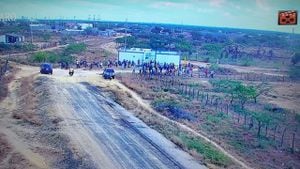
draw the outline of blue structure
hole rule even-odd
[[[151,61],[151,60],[161,64],[167,63],[168,64],[172,63],[176,65],[177,67],[180,63],[181,58],[180,56],[177,52],[173,51],[154,51],[150,49],[136,48],[133,48],[129,49],[122,49],[118,51],[118,60],[121,61],[126,60],[130,61],[134,61],[136,64],[138,61],[138,60],[142,63]]]

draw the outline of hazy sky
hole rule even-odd
[[[300,0],[0,0],[0,17],[4,15],[11,14],[15,15],[19,18],[22,16],[42,18],[46,17],[51,19],[56,18],[64,18],[73,19],[74,15],[78,19],[83,19],[94,18],[103,20],[124,21],[127,17],[128,21],[183,24],[206,26],[231,27],[238,28],[245,28],[267,30],[273,30],[287,32],[291,32],[293,27],[296,33],[300,33],[300,26],[278,26],[277,19],[278,10],[288,10],[286,9],[300,10]]]

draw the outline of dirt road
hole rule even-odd
[[[10,95],[0,103],[0,169],[5,168],[23,168],[27,169],[44,168],[53,168],[57,169],[64,168],[150,168],[206,168],[187,153],[180,149],[160,134],[149,127],[111,99],[110,93],[104,88],[96,87],[96,83],[109,84],[109,81],[102,80],[99,76],[98,72],[94,71],[77,70],[73,77],[68,77],[68,70],[54,70],[54,75],[39,75],[37,67],[15,65],[21,69],[15,76],[15,80],[10,85]]]
[[[15,53],[9,54],[0,55],[0,59],[1,57],[3,58],[10,57],[23,56],[29,54],[40,52],[53,51],[58,49],[63,48],[69,45],[70,44],[65,44],[67,45],[60,45],[53,47],[43,49],[39,49],[34,51],[19,53]]]
[[[207,168],[197,163],[191,156],[181,150],[157,132],[146,125],[108,97],[103,90],[92,85],[86,82],[79,82],[86,76],[91,76],[96,75],[95,78],[100,79],[100,77],[93,72],[84,71],[76,72],[76,76],[72,77],[68,77],[65,71],[61,70],[56,70],[53,76],[48,78],[53,80],[45,81],[51,86],[52,96],[55,101],[54,107],[56,112],[60,115],[63,120],[63,130],[71,139],[72,144],[83,154],[85,154],[93,161],[96,168],[173,168]]]

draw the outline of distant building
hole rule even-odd
[[[52,31],[52,29],[50,25],[42,24],[31,24],[29,25],[31,30],[34,31]]]
[[[131,29],[127,28],[114,28],[114,32],[115,31],[118,33],[132,33],[133,31]]]
[[[156,51],[156,62],[159,63],[174,63],[175,65],[179,65],[180,63],[181,58],[178,52],[172,51]]]
[[[78,23],[77,25],[78,29],[80,26],[80,29],[84,30],[88,28],[93,28],[93,24],[89,23]]]
[[[100,31],[97,33],[101,36],[109,37],[114,36],[116,36],[117,32],[116,34],[116,31],[107,29],[108,30],[102,31]]]
[[[60,32],[63,34],[68,35],[79,35],[83,33],[84,31],[84,30],[70,29],[66,29]]]
[[[138,60],[142,63],[144,62],[155,61],[158,63],[162,64],[166,63],[168,64],[172,63],[178,66],[180,63],[181,58],[178,52],[172,51],[154,51],[150,49],[136,48],[133,48],[129,49],[122,49],[118,51],[118,60],[121,61],[125,60],[134,61],[136,64]]]
[[[25,37],[21,35],[13,34],[4,34],[6,35],[1,35],[0,38],[0,43],[10,43],[8,44],[13,43],[20,43],[25,41]]]

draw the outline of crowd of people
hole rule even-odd
[[[186,75],[192,77],[193,77],[195,73],[194,70],[197,69],[198,71],[198,75],[199,77],[203,75],[205,76],[202,76],[208,78],[206,77],[214,78],[214,76],[215,72],[208,67],[202,67],[194,65],[190,63],[184,64],[179,64],[177,67],[175,64],[171,63],[164,63],[162,64],[151,61],[149,62],[143,63],[140,65],[139,63],[138,66],[132,69],[134,74],[136,71],[135,69],[137,68],[139,74],[161,75],[163,74],[166,75],[175,76],[175,75],[179,76]]]
[[[132,73],[137,73],[145,75],[145,74],[152,75],[160,75],[179,76],[186,75],[192,77],[197,73],[193,72],[198,69],[198,75],[199,77],[214,78],[215,72],[214,70],[210,70],[210,68],[208,67],[203,67],[194,65],[191,63],[182,64],[176,65],[173,63],[159,63],[155,61],[143,62],[139,60],[135,61],[137,62],[127,60],[119,61],[121,60],[117,60],[111,61],[113,60],[96,61],[88,62],[85,60],[76,60],[75,62],[76,68],[83,68],[92,70],[92,69],[96,68],[113,67],[124,69],[130,68],[132,69]],[[69,69],[70,65],[66,62],[61,62],[61,68]]]

